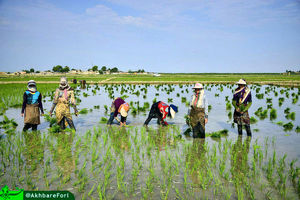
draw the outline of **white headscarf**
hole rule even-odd
[[[30,92],[36,92],[37,90],[36,86],[36,82],[34,80],[30,80],[29,82],[28,80],[27,87]]]
[[[61,77],[60,82],[60,86],[58,87],[62,90],[71,88],[70,87],[69,85],[66,77]]]

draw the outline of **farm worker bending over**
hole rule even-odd
[[[244,125],[248,136],[251,136],[250,122],[250,118],[248,113],[248,109],[249,109],[252,103],[252,98],[250,89],[246,86],[246,81],[242,79],[241,79],[237,82],[238,86],[233,95],[232,103],[235,109],[234,114],[234,122],[237,123],[238,127],[238,134],[242,136],[242,126]]]
[[[111,108],[111,112],[110,117],[107,123],[110,126],[115,118],[120,124],[120,126],[124,125],[124,126],[126,125],[126,121],[128,114],[129,108],[129,104],[125,102],[122,98],[118,97],[119,98],[115,98],[115,99],[112,103]],[[121,116],[121,120],[119,120],[118,116],[117,118],[118,114],[122,115]]]
[[[204,92],[204,88],[202,84],[198,83],[197,82],[193,88],[194,89],[194,93],[191,100],[190,105],[188,112],[188,114],[193,133],[193,137],[196,138],[205,138],[205,125],[208,121],[208,102],[206,98],[206,96]]]
[[[23,97],[23,103],[22,107],[21,116],[24,117],[24,126],[23,131],[27,131],[30,127],[34,131],[38,130],[37,129],[38,124],[40,124],[40,110],[43,116],[43,113],[44,115],[42,101],[42,97],[41,93],[37,91],[36,84],[37,83],[33,80],[29,80],[27,86],[28,89],[24,92]],[[24,115],[24,110],[25,112],[25,118]]]
[[[151,109],[147,119],[146,120],[144,124],[146,126],[148,125],[152,118],[157,118],[157,124],[165,126],[169,124],[163,120],[168,116],[174,119],[175,115],[178,111],[178,107],[172,104],[170,106],[165,103],[161,101],[154,103],[151,107]]]
[[[56,89],[52,107],[50,111],[50,116],[51,116],[56,106],[56,114],[57,122],[62,130],[66,128],[66,125],[69,124],[70,128],[71,128],[76,130],[74,125],[70,111],[70,105],[72,105],[76,116],[78,115],[78,111],[76,107],[76,104],[73,90],[69,85],[66,77],[62,77],[60,80],[60,84],[58,89]]]

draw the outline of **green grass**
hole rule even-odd
[[[70,80],[74,78],[78,80],[95,81],[101,81],[109,79],[108,82],[125,81],[137,81],[141,82],[164,81],[216,81],[235,82],[242,78],[249,82],[274,81],[274,82],[289,81],[300,81],[300,75],[294,75],[288,76],[274,73],[274,74],[263,74],[256,73],[258,74],[253,73],[243,74],[218,74],[214,73],[192,74],[174,74],[162,73],[160,77],[155,77],[151,75],[134,75],[136,74],[128,75],[113,75],[115,74],[107,75],[72,75],[66,74],[67,78]],[[58,82],[61,76],[60,75],[48,76],[37,76],[39,75],[32,76],[28,75],[20,76],[6,76],[2,75],[0,78],[0,82],[18,81],[27,81],[33,79],[37,81],[56,81]]]

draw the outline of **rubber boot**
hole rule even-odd
[[[248,136],[252,137],[251,128],[250,130],[250,125],[246,125],[245,128],[247,133],[247,137]]]
[[[67,118],[66,119],[66,120],[68,123],[71,129],[74,129],[76,132],[76,129],[72,120]]]
[[[242,135],[242,125],[238,125],[238,134],[241,135]]]

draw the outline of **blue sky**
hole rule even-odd
[[[300,0],[253,0],[249,1],[235,0],[103,0],[0,0],[0,71],[19,71],[23,69],[35,68],[37,70],[49,70],[55,65],[69,66],[73,68],[86,70],[94,65],[112,67],[117,67],[123,71],[141,69],[156,72],[221,72],[282,72],[288,69],[300,71]]]

